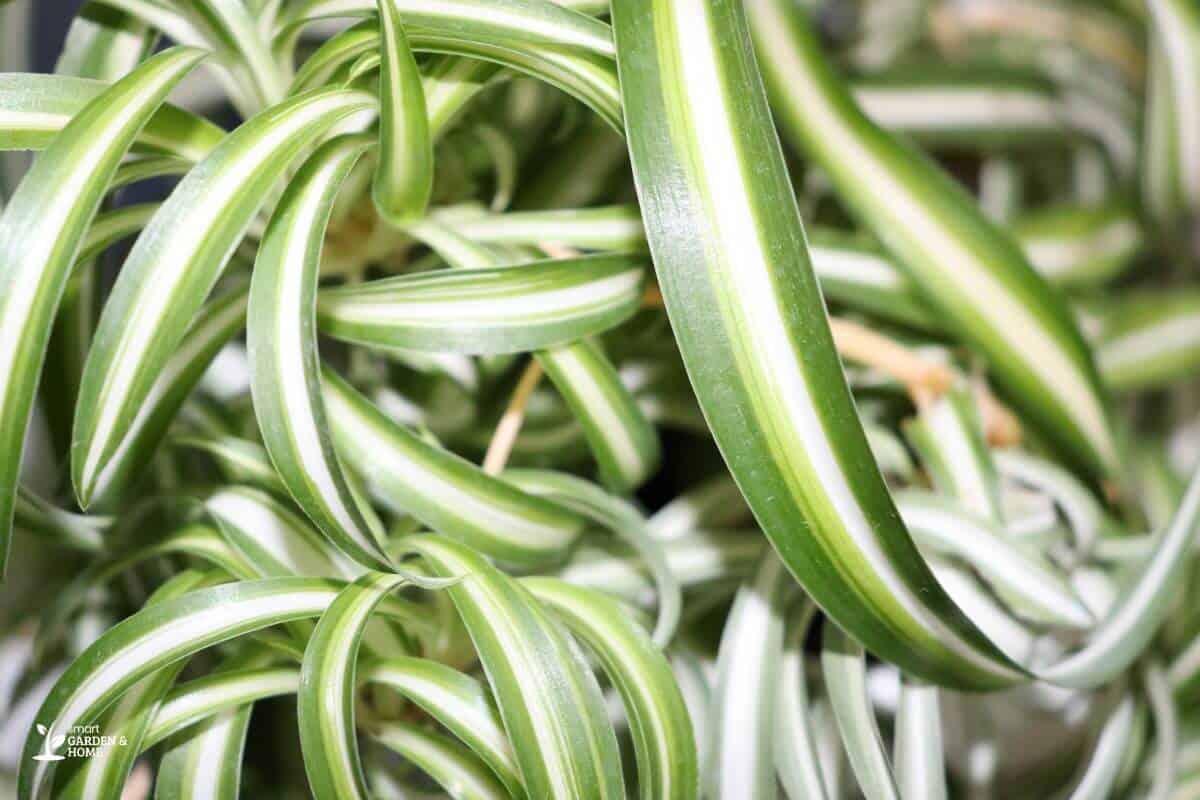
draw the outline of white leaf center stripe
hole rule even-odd
[[[794,485],[802,475],[821,484],[824,497],[872,573],[883,580],[887,599],[892,601],[921,628],[936,632],[937,640],[954,649],[956,654],[985,671],[1004,676],[1007,671],[978,652],[932,615],[894,572],[841,469],[815,410],[800,365],[804,360],[794,351],[772,277],[772,271],[751,210],[754,206],[742,174],[742,157],[727,128],[731,112],[722,93],[708,90],[724,83],[709,48],[695,48],[677,62],[684,78],[676,88],[682,90],[695,150],[709,155],[702,162],[705,174],[697,175],[718,237],[725,242],[724,251],[739,253],[736,277],[730,264],[721,261],[717,279],[727,284],[737,283],[738,291],[717,291],[717,296],[737,321],[736,326],[745,335],[738,359],[740,368],[752,374],[751,382],[766,389],[763,396],[788,412],[786,417],[795,431],[774,430],[771,438],[778,461],[791,466],[784,473]],[[704,4],[696,2],[674,3],[671,12],[679,41],[712,43],[714,36]],[[778,415],[760,414],[762,421],[784,419]],[[848,579],[854,580],[852,567],[843,565]],[[865,591],[877,591],[873,586],[863,585]]]
[[[55,717],[44,722],[62,731],[87,722],[102,703],[131,682],[130,676],[142,674],[214,641],[214,634],[225,638],[279,622],[318,615],[332,600],[337,591],[332,588],[321,590],[296,590],[258,596],[251,595],[169,618],[169,621],[130,641],[87,670],[86,679],[71,689],[69,694],[60,698],[52,693],[46,703],[58,706]],[[36,796],[48,770],[44,763],[34,761],[35,765],[26,785],[31,796]],[[162,604],[153,611],[163,611],[165,606],[177,604]],[[132,618],[125,624],[140,623],[140,619]],[[108,635],[112,637],[123,629],[119,627]],[[69,671],[59,685],[68,680]]]
[[[601,310],[623,300],[640,287],[644,272],[638,269],[578,286],[538,291],[532,287],[528,296],[510,294],[476,299],[464,298],[457,294],[443,298],[417,295],[411,298],[386,295],[373,302],[370,294],[361,292],[323,304],[324,313],[334,318],[352,322],[392,322],[433,327],[466,327],[486,323],[518,327],[541,321],[563,318]]]
[[[206,239],[227,223],[227,204],[217,198],[234,198],[244,192],[246,176],[261,171],[265,163],[280,168],[279,154],[291,152],[299,136],[314,135],[317,124],[333,124],[338,117],[372,108],[371,98],[349,92],[317,92],[294,103],[276,124],[255,128],[257,136],[230,137],[214,155],[187,176],[156,214],[127,259],[122,278],[132,282],[140,269],[157,277],[136,286],[118,281],[117,294],[128,284],[124,321],[111,317],[118,312],[111,301],[102,316],[97,336],[102,339],[120,321],[120,335],[101,356],[94,347],[85,374],[85,389],[92,374],[103,381],[96,388],[95,406],[88,409],[85,426],[76,425],[86,434],[76,477],[76,488],[86,495],[114,444],[112,440],[130,399],[137,399],[135,389],[146,381],[143,371],[145,354],[166,343],[159,324],[180,302],[180,292],[191,276],[187,269],[152,269],[166,259],[193,257],[202,250]],[[188,225],[174,225],[165,233],[158,228],[174,220],[183,208],[187,210]],[[227,258],[240,237],[235,236],[217,267]]]
[[[935,129],[968,124],[1018,124],[1044,126],[1057,123],[1060,118],[1053,99],[1033,93],[1016,90],[945,89],[913,88],[864,88],[855,89],[854,95],[865,111],[882,125],[910,130]],[[937,114],[931,113],[931,109],[937,109]]]
[[[1088,368],[1086,353],[1078,354],[1079,344],[1049,311],[1056,299],[1046,300],[1037,311],[1023,303],[968,244],[965,224],[951,230],[946,220],[928,210],[924,200],[886,160],[878,140],[860,134],[846,118],[850,114],[832,102],[809,62],[789,34],[796,28],[774,0],[754,0],[755,33],[771,54],[770,70],[779,76],[796,76],[787,87],[790,113],[803,114],[804,125],[811,135],[819,136],[822,153],[837,152],[839,169],[846,165],[842,183],[853,179],[858,186],[870,186],[870,195],[861,200],[878,222],[909,250],[919,247],[923,252],[922,260],[939,267],[933,272],[915,263],[910,265],[927,290],[943,295],[939,304],[945,313],[958,316],[969,312],[971,318],[958,321],[987,344],[998,369],[1003,368],[1018,382],[1023,374],[1036,379],[1043,402],[1076,429],[1103,468],[1111,471],[1119,460],[1105,408]],[[916,164],[903,175],[919,170]],[[806,40],[804,47],[816,46]]]

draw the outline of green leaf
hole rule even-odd
[[[753,800],[776,797],[773,738],[776,727],[776,692],[783,644],[784,616],[791,584],[785,566],[772,552],[761,556],[754,574],[739,588],[722,633],[717,666],[716,688],[712,700],[711,738],[705,749],[704,787],[706,797],[740,796]]]
[[[0,150],[45,149],[71,120],[110,87],[106,82],[82,78],[16,73],[0,74]],[[226,135],[224,131],[212,123],[173,106],[160,104],[141,130],[135,142],[194,163],[203,159]]]
[[[433,188],[433,147],[420,73],[408,42],[401,19],[399,0],[378,0],[382,57],[380,92],[379,156],[372,188],[375,205],[382,217],[396,225],[424,216]]]
[[[1103,684],[1121,672],[1141,656],[1161,626],[1171,607],[1171,602],[1187,574],[1187,562],[1181,555],[1195,543],[1200,524],[1200,470],[1193,477],[1171,522],[1159,537],[1152,555],[1124,593],[1119,604],[1091,633],[1084,648],[1037,672],[1040,679],[1063,686],[1074,688],[1092,688]]]
[[[947,796],[939,691],[937,687],[913,681],[905,677],[901,683],[899,702],[896,713],[896,727],[894,751],[895,776],[901,798],[926,798],[930,800],[946,800]]]
[[[98,551],[102,548],[104,532],[113,522],[113,518],[75,514],[56,507],[23,486],[19,486],[14,505],[14,528],[27,531],[85,551]]]
[[[525,578],[523,584],[532,591],[535,597],[552,608],[568,627],[595,655],[621,696],[632,732],[638,769],[638,780],[643,798],[697,798],[699,794],[699,775],[697,750],[687,709],[669,664],[640,625],[631,619],[622,604],[595,591],[572,586],[555,578]]]
[[[998,599],[991,587],[983,585],[976,575],[970,568],[939,557],[931,553],[928,558],[929,565],[939,582],[954,601],[1001,651],[1018,664],[1027,665],[1037,652],[1038,634],[1033,629],[1014,617],[1013,612]]]
[[[537,261],[513,266],[416,273],[321,291],[316,310],[321,331],[337,339],[367,346],[421,351],[484,354],[518,353],[567,343],[608,330],[629,318],[639,308],[645,272],[643,258],[619,255]]]
[[[605,712],[599,686],[571,641],[524,589],[462,544],[443,537],[424,536],[411,539],[407,544],[424,558],[435,575],[463,579],[446,589],[468,630],[497,701],[507,731],[515,749],[523,780],[531,798],[625,797],[615,735]]]
[[[155,800],[236,800],[239,792],[243,751],[253,705],[248,705],[218,714],[203,721],[185,732],[172,742],[161,760],[156,780]]]
[[[415,764],[441,786],[453,800],[503,800],[511,796],[481,761],[468,750],[449,738],[408,723],[400,722],[385,722],[374,730],[374,737],[387,747]]]
[[[6,266],[0,276],[0,521],[0,578],[5,567],[24,437],[57,306],[84,237],[124,153],[176,83],[200,62],[203,54],[189,49],[174,49],[155,58],[82,108],[25,176],[0,220],[0,258]]]
[[[493,168],[495,187],[490,205],[492,211],[500,211],[508,207],[512,200],[517,182],[520,165],[520,155],[512,138],[493,125],[478,122],[470,132],[487,153]]]
[[[257,101],[256,107],[266,107],[278,102],[285,94],[286,86],[281,65],[274,60],[268,39],[259,30],[250,12],[242,0],[192,0],[183,8],[201,23],[204,30],[211,32],[218,50],[228,58],[244,65],[250,86]]]
[[[257,700],[295,693],[299,686],[299,668],[280,666],[224,670],[177,685],[165,696],[141,746],[146,750],[197,723],[220,713],[250,705]]]
[[[662,544],[653,537],[641,512],[631,503],[609,494],[596,485],[568,474],[545,470],[509,469],[501,476],[524,491],[549,498],[588,517],[611,531],[636,551],[654,577],[659,609],[652,637],[658,647],[666,647],[676,631],[682,606],[681,590]]]
[[[1098,362],[1106,379],[1116,391],[1144,390],[1163,387],[1192,374],[1200,364],[1200,293],[1190,288],[1173,288],[1167,292],[1142,290],[1126,294],[1112,314],[1106,316],[1098,347]]]
[[[995,451],[994,456],[997,468],[1002,476],[1048,495],[1062,512],[1074,534],[1076,548],[1080,554],[1090,552],[1101,537],[1110,537],[1122,533],[1119,524],[1110,518],[1101,504],[1087,487],[1066,470],[1049,460],[1013,449]]]
[[[225,479],[232,483],[252,486],[282,497],[290,496],[274,468],[264,447],[258,443],[232,436],[210,436],[196,435],[173,438],[173,444],[177,447],[205,453],[215,461]]]
[[[468,102],[502,73],[499,65],[483,60],[446,55],[436,55],[423,71],[422,83],[430,136],[436,142],[458,118]],[[369,20],[353,26],[330,38],[305,60],[293,80],[292,93],[314,88],[330,81],[356,59],[369,58],[381,64],[379,28],[377,20]],[[424,42],[420,31],[407,31],[411,44],[414,33],[418,44]]]
[[[1050,207],[1020,216],[1013,221],[1011,229],[1032,265],[1054,285],[1075,288],[1085,288],[1105,283],[1119,276],[1133,264],[1135,258],[1147,243],[1138,220],[1127,206],[1117,201],[1095,206],[1064,206]]]
[[[889,69],[855,78],[852,91],[854,99],[868,117],[879,126],[911,138],[927,149],[953,153],[982,151],[1045,150],[1062,146],[1080,135],[1103,145],[1110,169],[1127,177],[1134,165],[1137,145],[1133,119],[1099,102],[1088,103],[1081,92],[1074,92],[1022,70],[1006,70],[990,64],[981,66],[915,65],[892,65]]]
[[[1151,0],[1146,3],[1151,24],[1152,51],[1160,60],[1161,78],[1166,88],[1166,102],[1169,108],[1170,129],[1161,134],[1169,137],[1174,154],[1171,192],[1193,216],[1200,207],[1200,87],[1197,76],[1200,71],[1200,10],[1185,0]],[[1151,117],[1150,141],[1154,143],[1156,135],[1153,126],[1161,123],[1162,118]],[[1147,158],[1158,158],[1159,154],[1147,148]]]
[[[1122,699],[1109,715],[1101,730],[1084,772],[1070,793],[1070,800],[1102,800],[1111,796],[1124,758],[1133,736],[1135,724],[1135,704],[1133,698],[1127,696]]]
[[[826,228],[814,228],[808,232],[808,243],[813,266],[823,293],[831,302],[867,312],[880,318],[923,329],[937,329],[937,320],[907,277],[885,255],[858,236]],[[446,209],[438,217],[459,235],[476,242],[489,245],[536,245],[550,243],[591,250],[643,250],[646,242],[640,214],[634,206],[607,206],[591,208],[507,212],[503,214],[459,213],[459,209]]]
[[[281,502],[258,490],[236,486],[218,490],[205,501],[204,508],[216,522],[224,538],[254,569],[259,577],[301,576],[352,579],[358,577],[363,569],[344,555]]]
[[[816,607],[806,599],[788,622],[781,659],[778,669],[778,698],[774,714],[774,763],[779,778],[791,800],[826,800],[828,794],[817,749],[817,743],[807,685],[805,642],[816,613]]]
[[[1147,47],[1149,64],[1146,78],[1139,185],[1142,203],[1148,216],[1161,228],[1169,232],[1174,229],[1182,215],[1183,199],[1177,177],[1181,174],[1178,133],[1175,110],[1176,100],[1171,66],[1156,30]],[[1159,9],[1169,8],[1164,3]]]
[[[635,206],[616,206],[544,210],[453,216],[447,211],[442,212],[444,221],[460,235],[483,244],[533,245],[549,243],[589,250],[645,250],[646,244],[640,214]]]
[[[608,24],[544,0],[395,0],[395,11],[403,25],[443,35],[456,35],[462,38],[500,46],[519,44],[534,44],[569,50],[575,49],[611,58],[614,54],[611,31]],[[297,28],[322,18],[373,15],[377,8],[375,0],[306,0],[291,5],[279,24],[281,40],[294,36]]]
[[[228,137],[178,185],[143,232],[128,257],[102,315],[85,370],[76,417],[72,454],[72,480],[83,507],[91,502],[101,475],[150,389],[155,377],[183,336],[186,326],[216,281],[234,249],[278,179],[298,154],[340,120],[373,107],[371,98],[360,93],[334,90],[313,92],[290,99],[252,119]]]
[[[268,494],[244,487],[232,487],[215,492],[205,503],[205,508],[218,524],[222,535],[252,568],[251,577],[278,577],[289,576],[328,577],[351,580],[363,574],[364,568],[344,554],[286,506]],[[382,620],[372,622],[366,633],[371,652],[384,656],[408,653],[409,649],[402,637]],[[291,630],[298,639],[305,640],[309,632],[306,626],[294,625]],[[382,539],[382,525],[376,520],[374,524],[379,526]]]
[[[1143,669],[1142,680],[1154,726],[1155,742],[1155,754],[1150,783],[1144,796],[1152,800],[1164,800],[1172,795],[1172,789],[1175,783],[1179,742],[1179,721],[1175,700],[1161,665],[1158,661],[1152,661]]]
[[[368,662],[362,665],[359,675],[360,680],[387,686],[408,698],[445,727],[485,762],[514,798],[526,797],[514,751],[494,703],[484,686],[477,680],[450,667],[428,659],[400,658]]]
[[[109,705],[143,677],[210,646],[277,624],[321,615],[344,585],[332,580],[305,578],[273,578],[256,581],[244,581],[202,590],[143,609],[109,629],[74,661],[58,680],[37,714],[38,722],[53,730],[64,730],[93,721]],[[28,739],[22,756],[18,787],[21,798],[41,798],[54,764],[34,760],[41,743],[35,734]],[[393,617],[419,619],[418,613],[394,599],[385,609]]]
[[[156,38],[140,21],[126,15],[106,15],[97,13],[97,3],[88,1],[72,21],[54,69],[55,74],[114,81],[133,70],[148,54]]]
[[[208,40],[184,14],[181,10],[155,0],[99,0],[100,4],[110,6],[112,11],[124,12],[167,35],[180,44],[201,47],[206,47]]]
[[[97,215],[88,229],[87,235],[76,258],[77,266],[99,255],[110,246],[140,231],[152,217],[159,206],[155,202],[127,206]]]
[[[921,456],[921,461],[939,492],[957,498],[965,509],[987,520],[1004,522],[998,473],[987,444],[973,398],[965,389],[958,388],[920,408],[919,418],[905,426],[905,433]]]
[[[127,158],[118,169],[110,185],[113,190],[141,181],[157,177],[179,176],[185,174],[195,165],[192,161],[170,155],[148,155],[140,157]]]
[[[328,85],[335,75],[339,75],[355,60],[371,53],[378,53],[380,47],[378,19],[370,19],[354,25],[328,38],[299,66],[290,89],[291,95]]]
[[[255,412],[265,444],[279,476],[299,506],[340,550],[364,565],[385,569],[390,563],[360,510],[338,460],[328,429],[321,391],[320,360],[316,344],[315,311],[322,245],[336,193],[371,140],[363,136],[346,136],[330,141],[308,160],[281,197],[258,252],[251,289],[247,336]]]
[[[879,654],[912,672],[951,686],[998,687],[1019,680],[1019,674],[950,602],[922,561],[898,518],[858,421],[825,317],[824,306],[807,254],[796,205],[749,46],[747,26],[740,8],[715,0],[638,3],[622,0],[613,5],[619,65],[631,78],[622,83],[634,171],[648,237],[673,328],[699,402],[725,458],[764,531],[815,602]]]
[[[739,582],[752,572],[767,546],[756,530],[735,531],[697,531],[671,539],[664,544],[663,549],[667,569],[682,589],[696,589],[729,582]],[[605,551],[596,552],[585,545],[558,576],[574,584],[602,590],[634,604],[655,588],[651,580],[645,555],[615,557]],[[666,630],[665,625],[660,621],[658,628]]]
[[[593,339],[585,339],[571,344],[538,351],[536,357],[581,425],[604,481],[618,491],[631,491],[646,482],[659,468],[662,456],[658,433],[622,383],[615,367]]]
[[[864,650],[839,628],[827,621],[823,629],[821,661],[825,684],[846,752],[860,789],[867,800],[899,800],[900,796],[880,734],[866,686],[866,665]]]
[[[331,370],[324,370],[324,394],[335,443],[342,458],[383,492],[387,501],[399,511],[410,513],[433,529],[460,538],[489,555],[514,564],[536,565],[560,560],[586,524],[581,516],[543,499],[528,496],[450,452],[432,444],[386,417],[371,403]]]
[[[126,742],[124,746],[117,744],[101,748],[87,759],[72,759],[63,765],[57,777],[56,797],[75,799],[92,798],[102,800],[119,794],[141,748],[141,743],[159,708],[163,698],[186,663],[180,661],[145,677],[131,688],[104,714],[99,724],[101,735],[112,737],[113,742]],[[146,607],[178,597],[206,582],[206,576],[198,572],[186,571],[178,574],[164,584],[147,600]]]
[[[526,44],[513,40],[498,42],[467,36],[461,31],[443,27],[436,29],[410,29],[406,31],[411,49],[417,52],[432,52],[466,57],[467,61],[483,60],[529,75],[564,91],[592,109],[614,130],[622,130],[621,107],[616,71],[610,59],[541,44]],[[320,85],[331,68],[378,48],[378,28],[376,23],[367,21],[330,40],[314,57],[321,57],[311,71],[303,68],[295,83],[301,86]],[[481,68],[467,76],[466,85],[459,81],[457,95],[445,98],[448,108],[460,106],[473,92],[469,85],[491,77],[495,71]],[[427,107],[430,113],[431,129],[436,132],[446,117],[436,110],[439,106],[427,89]],[[363,2],[362,7],[373,7],[373,3]]]
[[[433,56],[422,72],[422,77],[430,136],[436,142],[461,116],[469,101],[505,74],[496,63],[450,55]]]
[[[113,506],[149,463],[180,409],[213,360],[228,341],[242,330],[245,324],[248,288],[243,281],[209,301],[199,312],[187,327],[182,340],[157,373],[146,397],[125,427],[122,440],[94,483],[93,496],[96,506]]]
[[[396,574],[367,573],[341,591],[322,617],[309,639],[302,668],[298,699],[299,729],[309,787],[317,800],[350,800],[369,797],[358,751],[355,713],[356,665],[360,640],[367,622],[378,603],[405,581]]]
[[[764,71],[783,129],[827,174],[843,203],[883,241],[952,330],[988,359],[990,369],[1021,412],[1077,466],[1095,479],[1118,475],[1119,457],[1105,394],[1090,353],[1062,298],[1034,271],[1013,240],[985,218],[965,192],[928,159],[866,118],[825,58],[802,9],[790,7],[784,0],[754,0],[747,7]]]
[[[1193,697],[1196,691],[1200,677],[1200,637],[1196,637],[1175,655],[1169,666],[1168,676],[1175,691],[1179,696],[1189,698]]]
[[[905,490],[896,495],[898,508],[905,524],[922,547],[940,554],[958,557],[976,569],[1019,614],[1041,624],[1087,629],[1096,621],[1068,585],[1063,574],[1040,553],[1028,553],[989,521],[960,509],[952,499],[919,490]]]

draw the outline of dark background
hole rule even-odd
[[[48,72],[52,71],[59,50],[64,40],[68,26],[82,4],[82,0],[33,0],[33,40],[31,50],[35,62],[27,67],[38,72]]]

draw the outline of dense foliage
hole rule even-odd
[[[11,154],[0,231],[0,563],[7,571],[0,621],[0,758],[18,798],[212,797],[709,798],[1200,797],[1200,612],[1197,602],[1200,436],[1200,9],[1193,0],[611,0],[89,0],[73,23],[54,74],[0,74],[0,149],[40,151],[24,171]]]

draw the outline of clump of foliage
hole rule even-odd
[[[0,654],[0,738],[18,797],[246,797],[665,798],[866,798],[1191,796],[1200,786],[1200,617],[1195,600],[1200,327],[1196,232],[1200,218],[1200,10],[1189,0],[904,0],[820,4],[767,0],[90,0],[72,25],[55,74],[0,74],[0,149],[39,151],[0,214],[0,563],[9,562]]]

